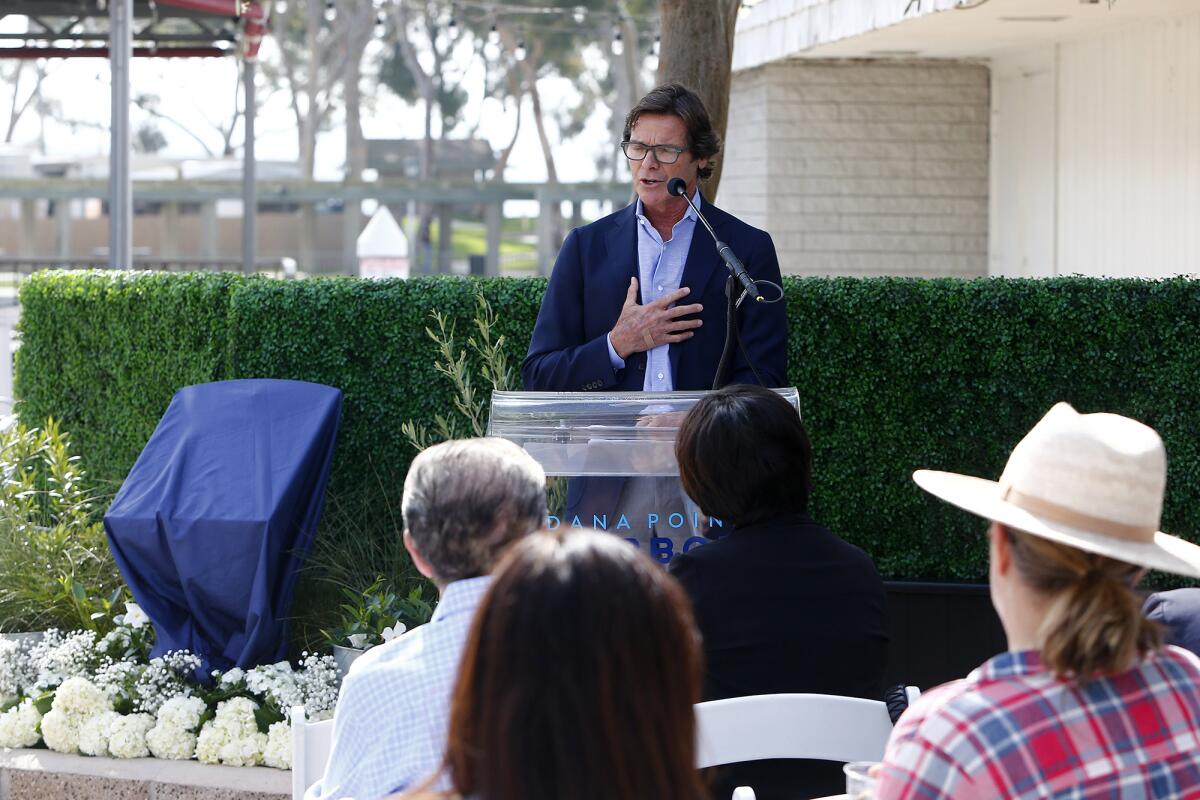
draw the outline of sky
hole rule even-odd
[[[212,123],[226,121],[233,114],[238,76],[237,61],[231,57],[223,59],[133,59],[131,94],[152,93],[161,97],[159,109],[205,141],[218,153],[223,142]],[[47,157],[106,156],[109,148],[110,74],[107,59],[52,59],[44,93],[62,104],[62,116],[90,124],[73,128],[60,120],[47,126]],[[597,180],[595,157],[609,142],[606,108],[593,111],[582,134],[564,143],[552,125],[551,134],[560,181],[571,182]],[[408,105],[384,88],[371,91],[369,79],[362,84],[368,88],[362,124],[367,138],[421,138],[424,114],[420,105]],[[257,152],[260,159],[295,159],[299,155],[293,117],[285,91],[272,94],[260,83],[257,125]],[[471,97],[463,117],[470,122],[480,119],[479,133],[498,151],[510,140],[517,110],[482,95],[482,67],[474,67],[463,81]],[[505,175],[510,182],[541,182],[547,174],[527,100],[523,106],[520,136]],[[320,135],[317,156],[317,178],[339,179],[345,152],[343,127],[337,121],[332,131]],[[160,119],[158,126],[169,142],[160,155],[177,158],[206,158],[204,148],[179,127]],[[579,97],[570,81],[544,78],[539,84],[545,107],[549,109]],[[34,144],[39,120],[28,111],[16,132],[14,144]],[[10,16],[0,20],[0,30],[24,30],[24,19]],[[0,83],[0,108],[7,110],[11,102],[13,86]],[[32,70],[27,68],[21,92],[22,100],[32,83]],[[133,130],[146,115],[136,108],[131,113]],[[235,146],[241,142],[240,132],[234,135]]]

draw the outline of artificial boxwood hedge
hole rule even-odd
[[[1166,441],[1170,468],[1163,528],[1197,541],[1200,529],[1200,282],[1066,278],[1042,280],[787,279],[790,381],[798,387],[815,457],[814,515],[873,555],[887,579],[981,581],[987,574],[982,522],[924,496],[908,478],[918,466],[996,477],[1011,447],[1056,400],[1068,400],[1084,411],[1108,410],[1133,416],[1157,428]],[[17,358],[16,390],[21,418],[31,425],[52,414],[69,430],[85,463],[104,488],[118,485],[177,388],[200,381],[244,377],[296,378],[340,386],[346,397],[331,492],[401,480],[413,452],[400,433],[401,422],[452,412],[450,386],[434,369],[435,350],[425,333],[430,309],[441,309],[465,336],[471,329],[477,291],[482,291],[497,312],[513,366],[523,357],[544,285],[543,280],[434,278],[379,282],[340,278],[290,282],[216,274],[95,273],[39,272],[22,287],[22,346]],[[380,536],[396,535],[389,515],[378,522]]]

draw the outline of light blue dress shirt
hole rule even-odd
[[[637,220],[639,283],[642,304],[646,304],[679,289],[697,221],[696,211],[689,205],[685,214],[673,227],[670,240],[664,242],[659,233],[645,215],[642,200],[638,198],[635,211]],[[662,344],[648,351],[643,391],[672,391],[674,386],[669,357],[669,344]],[[625,364],[613,347],[610,334],[608,338],[609,357],[614,371],[625,368]],[[701,198],[698,187],[693,195],[693,204],[700,206]],[[685,297],[681,303],[692,302]]]
[[[331,755],[324,776],[305,793],[306,800],[337,798],[375,800],[424,780],[442,765],[447,734],[450,702],[460,658],[474,613],[490,583],[489,576],[452,582],[446,586],[431,621],[367,652],[356,661],[343,682],[335,714]],[[435,789],[449,788],[443,775]]]

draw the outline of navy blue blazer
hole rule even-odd
[[[521,373],[527,391],[643,390],[646,353],[631,354],[622,370],[613,371],[605,339],[618,319],[632,277],[638,277],[636,202],[627,207],[588,225],[572,230],[562,245],[545,293]],[[728,273],[707,231],[697,222],[680,285],[692,290],[682,304],[702,303],[702,325],[691,339],[668,347],[676,391],[710,389],[724,344],[726,316],[725,281]],[[785,302],[770,304],[745,301],[738,315],[742,343],[768,387],[787,385],[787,326]],[[702,200],[701,209],[719,236],[738,255],[753,278],[780,283],[780,271],[771,236]],[[735,351],[728,383],[757,383],[743,355]],[[774,298],[775,289],[760,286],[764,298]]]

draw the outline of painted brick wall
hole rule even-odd
[[[739,72],[734,77],[723,171],[717,204],[773,235],[784,274],[832,275],[981,276],[987,271],[989,135],[989,70],[983,66],[953,62],[793,60]]]

